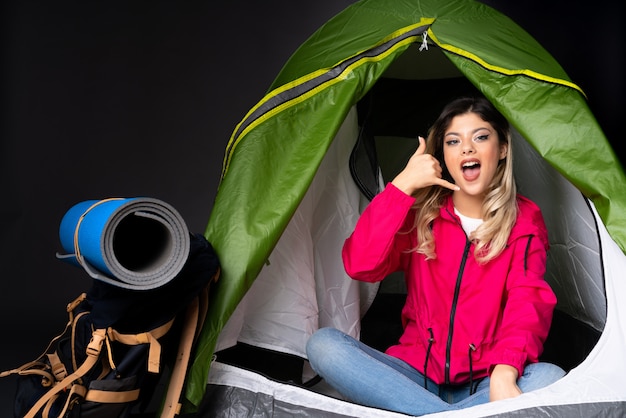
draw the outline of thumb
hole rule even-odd
[[[418,136],[419,145],[416,151],[416,154],[424,154],[426,149],[426,143],[425,139],[421,136]]]

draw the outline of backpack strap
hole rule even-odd
[[[84,396],[84,400],[88,401],[100,403],[129,403],[139,399],[140,389],[136,389],[124,391],[105,391],[101,390],[89,389]]]
[[[55,379],[54,382],[62,381],[68,374],[67,370],[56,351],[53,353],[48,353],[47,355],[49,363],[50,363],[51,371]]]
[[[83,376],[97,363],[106,335],[106,329],[98,329],[93,332],[92,338],[86,350],[87,357],[81,366],[74,372],[63,379],[42,396],[29,411],[24,418],[34,418],[37,413],[50,401],[56,399],[56,395],[63,390],[67,390],[70,386],[80,386],[72,384]],[[68,400],[72,398],[68,396]],[[71,389],[76,390],[72,387]]]
[[[177,354],[170,379],[161,416],[161,418],[170,418],[174,417],[180,413],[182,405],[180,402],[180,397],[184,383],[188,364],[199,318],[200,306],[199,297],[195,297],[186,310],[184,321],[184,327],[181,333],[181,338]]]
[[[148,371],[152,373],[158,373],[160,369],[160,364],[161,346],[158,340],[168,332],[174,322],[175,318],[172,318],[170,321],[150,331],[137,334],[122,334],[111,328],[108,329],[108,335],[111,341],[117,341],[127,345],[132,345],[149,344],[148,367]],[[114,365],[112,358],[108,358],[113,366]]]
[[[207,286],[205,286],[198,296],[191,302],[186,311],[184,321],[184,327],[181,333],[181,337],[177,354],[171,375],[169,380],[169,384],[161,414],[161,418],[172,418],[180,414],[182,406],[181,400],[180,400],[185,380],[193,345],[201,330],[208,310],[208,304],[209,290],[211,283],[217,282],[220,274],[219,268]]]
[[[34,374],[42,376],[42,386],[47,387],[52,385],[55,380],[53,375],[45,363],[37,359],[37,360],[29,362],[15,369],[5,371],[0,373],[0,377],[5,377],[13,374],[22,375],[34,375]]]
[[[74,309],[86,299],[86,293],[83,293],[67,305],[67,311],[69,315],[69,319],[63,331],[52,339],[41,355],[35,360],[27,363],[15,369],[4,371],[0,373],[0,378],[14,374],[23,375],[36,374],[41,375],[45,380],[41,383],[45,386],[51,386],[55,381],[55,375],[64,378],[60,369],[54,370],[55,360],[49,356],[56,356],[56,353],[49,353],[53,345],[66,334],[67,330],[75,325],[73,325],[78,318],[74,314]],[[45,363],[41,361],[44,357],[48,357],[53,369],[50,372]],[[56,381],[61,380],[57,377]]]
[[[83,385],[79,384],[73,384],[67,396],[62,410],[58,415],[58,417],[65,417],[68,410],[73,403],[78,397],[83,398],[87,390]],[[58,396],[58,394],[56,394],[45,407],[42,416],[44,418],[51,418],[49,414],[52,405]]]

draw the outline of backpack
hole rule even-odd
[[[0,377],[18,375],[13,416],[21,418],[122,418],[140,416],[150,416],[173,417],[181,412],[181,395],[195,339],[201,329],[208,305],[209,286],[218,280],[220,269],[219,261],[210,243],[201,234],[191,234],[190,252],[183,268],[171,281],[155,289],[138,291],[121,288],[99,280],[94,280],[89,291],[80,295],[67,305],[68,321],[62,333],[53,339],[40,357],[18,368],[1,373]]]

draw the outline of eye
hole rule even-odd
[[[455,145],[459,143],[459,140],[457,139],[448,139],[450,140],[446,140],[445,143],[446,145],[451,146]]]
[[[473,139],[475,140],[473,141],[485,141],[489,139],[489,134],[481,134],[483,135],[479,135]]]

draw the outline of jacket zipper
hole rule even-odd
[[[454,322],[456,312],[456,308],[460,291],[463,273],[471,245],[471,241],[467,239],[463,255],[456,282],[453,300],[452,303],[450,315],[449,328],[446,350],[445,375],[445,383],[450,385],[450,363],[452,339],[453,338]]]

